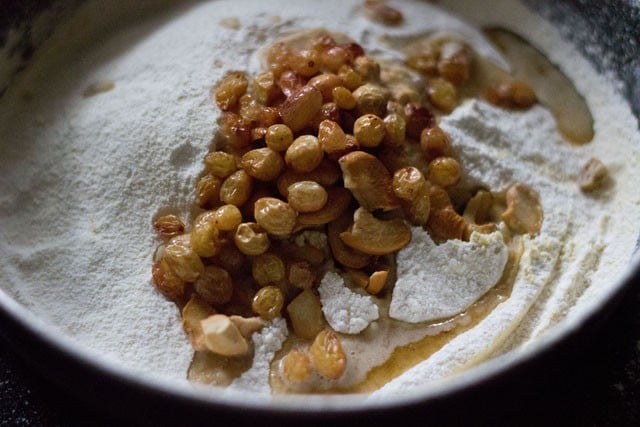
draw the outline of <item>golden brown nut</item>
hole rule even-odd
[[[339,160],[339,164],[343,172],[344,186],[350,190],[361,206],[370,211],[378,209],[389,210],[396,209],[399,205],[398,201],[393,191],[392,180],[392,176],[379,159],[373,155],[362,151],[355,151],[342,156]]]
[[[383,255],[395,252],[406,246],[411,241],[411,233],[410,228],[406,225],[402,219],[397,218],[389,220],[380,220],[376,218],[368,211],[361,207],[354,212],[354,222],[351,230],[340,233],[340,237],[345,244],[353,248],[366,254],[375,255]]]

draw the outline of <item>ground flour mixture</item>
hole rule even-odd
[[[185,2],[163,8],[148,2],[87,3],[38,53],[0,102],[0,269],[3,290],[92,354],[144,374],[172,380],[184,380],[194,352],[181,326],[180,311],[149,285],[151,257],[158,242],[150,229],[155,218],[167,213],[194,218],[194,189],[215,131],[217,111],[210,98],[211,87],[231,69],[256,74],[261,67],[258,49],[293,31],[321,27],[348,35],[375,56],[399,61],[398,42],[444,29],[461,35],[479,55],[507,68],[509,63],[478,29],[426,2],[395,2],[406,18],[402,25],[386,26],[366,18],[355,1],[292,2],[222,1]],[[584,97],[593,116],[595,136],[587,145],[570,144],[557,130],[553,115],[542,105],[523,111],[507,111],[480,100],[465,101],[439,123],[449,135],[464,170],[459,193],[479,187],[503,189],[518,180],[537,190],[545,217],[537,237],[523,237],[523,251],[510,294],[474,326],[445,343],[442,348],[374,393],[371,398],[454,375],[496,355],[526,347],[560,322],[570,323],[597,304],[609,291],[610,280],[624,271],[632,255],[640,225],[640,192],[637,185],[640,139],[636,120],[611,81],[600,75],[545,22],[518,3],[506,0],[493,2],[490,12],[477,2],[456,0],[449,7],[481,25],[511,26],[558,64]],[[337,294],[355,308],[347,317],[337,302],[328,309],[331,326],[346,333],[343,345],[369,368],[385,362],[394,348],[453,328],[453,323],[431,324],[427,331],[412,329],[389,336],[373,333],[390,327],[385,311],[380,312],[367,296],[353,296],[329,274],[319,289],[327,301]],[[462,265],[440,270],[443,260],[459,255],[475,262],[483,258],[467,247],[441,246],[414,230],[410,245],[399,254],[398,300],[388,309],[402,320],[420,322],[449,315],[444,306],[430,314],[417,311],[402,299],[415,292],[415,282],[435,272],[453,287],[459,283],[447,271],[476,267]],[[286,323],[277,318],[253,338],[257,351],[254,364],[231,387],[269,392],[269,363],[286,337]],[[590,158],[597,158],[609,169],[610,179],[605,189],[587,195],[576,185],[581,168]],[[478,242],[478,247],[491,249],[501,257],[488,257],[485,271],[504,268],[507,258],[493,236]],[[349,388],[366,377],[367,370],[352,368],[342,380]],[[367,327],[366,339],[349,338]],[[436,290],[425,298],[448,299]],[[487,275],[489,287],[497,280]]]

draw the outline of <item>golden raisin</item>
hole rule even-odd
[[[165,215],[156,219],[153,226],[158,236],[162,238],[170,238],[178,235],[183,233],[185,229],[183,222],[175,215]]]
[[[265,286],[259,290],[255,295],[252,302],[252,308],[255,313],[265,320],[270,320],[280,315],[282,309],[284,304],[284,296],[281,290],[275,286]]]
[[[313,359],[314,364],[317,370],[322,376],[335,380],[339,379],[345,373],[347,362],[347,358],[341,343],[336,333],[330,330],[322,330],[316,337],[310,347],[310,353]]]

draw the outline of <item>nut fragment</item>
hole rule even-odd
[[[342,156],[339,160],[339,164],[342,170],[344,179],[344,186],[350,190],[361,206],[370,211],[378,209],[389,210],[395,209],[399,206],[398,201],[393,191],[391,175],[381,161],[373,155],[362,151],[355,151]]]
[[[243,337],[250,338],[253,333],[258,331],[265,325],[265,321],[261,318],[256,316],[254,317],[246,317],[235,315],[231,315],[229,318],[233,324],[237,327]]]
[[[328,224],[327,230],[328,240],[334,259],[343,266],[355,269],[363,268],[369,264],[371,260],[371,256],[356,250],[345,244],[340,237],[340,233],[345,232],[352,222],[352,215],[346,212]]]
[[[609,175],[607,169],[601,161],[592,157],[583,167],[578,177],[578,182],[581,189],[586,192],[596,190],[602,187]]]
[[[527,233],[532,236],[536,235],[540,231],[543,220],[543,213],[538,193],[530,187],[520,182],[517,182],[508,188],[506,193],[507,209],[502,215],[503,220],[514,233]]]
[[[235,356],[247,353],[249,348],[247,342],[233,322],[226,315],[218,314],[214,314],[201,321],[201,326],[204,336],[204,343],[207,349],[215,353],[225,356]]]
[[[207,350],[204,341],[204,335],[201,324],[201,321],[216,313],[215,310],[200,297],[194,293],[182,310],[182,325],[195,351]]]
[[[375,295],[380,293],[387,281],[388,277],[388,270],[381,270],[379,271],[375,271],[369,278],[368,283],[365,289],[368,293]]]
[[[402,219],[396,218],[389,220],[382,220],[378,219],[365,209],[361,207],[354,212],[354,223],[352,229],[344,232],[340,233],[340,237],[345,244],[355,249],[370,255],[382,255],[398,251],[407,245],[411,238],[411,233],[410,228],[406,225]]]
[[[304,339],[313,339],[324,327],[324,319],[321,304],[319,299],[312,290],[304,290],[290,302],[287,307],[287,312],[293,328],[294,333],[298,336]]]
[[[303,213],[299,214],[297,218],[298,225],[305,227],[324,225],[339,217],[349,206],[352,200],[352,196],[350,191],[341,187],[329,187],[327,190],[328,198],[323,208],[313,212]]]
[[[323,330],[315,338],[309,350],[318,373],[330,379],[337,380],[343,375],[346,369],[347,362],[347,358],[341,343],[336,333],[330,330]]]

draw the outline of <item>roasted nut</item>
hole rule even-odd
[[[259,331],[265,325],[265,321],[261,318],[256,316],[254,317],[246,317],[235,315],[230,315],[229,318],[233,324],[237,327],[242,336],[246,338],[250,338],[253,333]]]
[[[347,358],[341,343],[336,333],[330,330],[323,330],[315,338],[309,350],[318,373],[325,377],[335,380],[339,379],[345,373],[347,362]]]
[[[280,152],[285,151],[290,146],[293,141],[293,133],[289,127],[283,124],[275,124],[268,127],[265,137],[265,142],[268,147],[275,151]]]
[[[338,160],[343,173],[344,187],[349,189],[361,206],[370,211],[378,209],[389,210],[396,209],[399,205],[397,199],[394,194],[392,183],[392,176],[380,160],[373,155],[362,151],[354,151],[343,156]]]
[[[233,322],[226,315],[218,314],[214,314],[201,321],[201,325],[204,336],[204,343],[207,349],[217,354],[225,356],[235,356],[247,353],[249,348],[247,342]]]
[[[363,268],[369,264],[371,260],[371,256],[356,250],[345,244],[340,238],[340,234],[348,229],[351,225],[353,220],[352,216],[349,212],[345,212],[333,221],[328,224],[327,232],[329,245],[334,258],[337,262],[346,267],[357,269]]]
[[[174,237],[184,232],[185,228],[183,223],[177,216],[173,215],[165,215],[156,219],[153,226],[158,236],[165,239]]]
[[[354,212],[354,222],[351,230],[340,233],[340,237],[345,244],[353,248],[366,254],[375,255],[383,255],[395,252],[401,249],[407,245],[411,239],[411,232],[409,227],[405,224],[403,220],[396,218],[389,220],[381,220],[376,218],[368,211],[361,207]]]
[[[252,276],[260,286],[265,286],[278,283],[285,279],[285,267],[284,263],[280,257],[273,253],[267,252],[253,258],[252,263]]]
[[[261,288],[255,295],[252,302],[252,308],[255,313],[259,315],[262,319],[269,320],[279,316],[284,304],[284,296],[282,292],[278,287],[269,285]]]
[[[458,161],[450,157],[438,157],[431,161],[428,166],[427,173],[427,178],[432,184],[447,188],[454,186],[461,180],[461,171]]]
[[[291,321],[292,327],[294,332],[298,337],[311,340],[324,328],[324,318],[320,301],[312,290],[304,290],[290,302],[287,307],[287,312]]]
[[[288,167],[299,173],[303,173],[310,172],[320,165],[322,161],[324,153],[321,148],[317,137],[310,135],[302,135],[294,140],[285,153],[285,161]]]
[[[327,189],[328,199],[323,208],[314,212],[300,213],[297,218],[298,225],[305,227],[310,227],[324,225],[338,218],[349,206],[352,200],[352,196],[350,191],[341,187],[329,187]]]
[[[385,124],[381,118],[373,114],[366,114],[357,118],[354,124],[354,135],[360,146],[367,147],[376,147],[381,143],[385,136]]]
[[[203,272],[194,283],[194,290],[203,300],[215,307],[221,306],[230,301],[233,291],[233,284],[232,279],[228,272],[222,268],[212,265],[207,265]]]
[[[287,199],[290,206],[299,213],[315,212],[321,209],[326,205],[328,198],[328,192],[320,185],[313,181],[301,181],[290,185],[287,192],[289,197]]]
[[[200,351],[207,350],[204,341],[204,335],[201,324],[201,321],[216,313],[215,310],[205,301],[197,295],[192,295],[191,297],[182,310],[182,323],[183,329],[187,335],[195,351]]]
[[[257,101],[263,105],[270,105],[277,99],[281,92],[276,83],[276,79],[274,73],[270,70],[265,72],[261,73],[254,78],[252,86]]]
[[[432,204],[428,220],[427,225],[437,239],[444,240],[455,239],[462,240],[466,228],[466,224],[463,218],[450,206],[438,209],[434,209]]]
[[[536,235],[540,231],[543,220],[543,213],[538,193],[530,187],[520,182],[516,182],[508,188],[506,195],[507,209],[502,215],[502,220],[506,223],[510,230],[516,233],[527,233],[532,236]]]
[[[181,279],[187,282],[194,282],[204,270],[204,266],[201,259],[191,246],[190,239],[190,234],[185,234],[172,238],[166,246],[163,258],[173,273]]]
[[[254,178],[264,181],[271,181],[277,178],[284,169],[285,165],[284,161],[279,153],[267,147],[250,150],[242,156],[241,164],[247,174]]]
[[[253,187],[253,182],[251,176],[246,173],[243,169],[239,169],[224,180],[220,188],[220,200],[227,204],[232,204],[236,206],[240,206],[246,202],[251,195]]]
[[[368,283],[365,289],[367,292],[373,295],[376,295],[381,292],[385,285],[387,281],[388,277],[388,270],[381,270],[379,271],[374,271],[369,278]]]
[[[494,202],[494,197],[489,191],[480,190],[469,200],[463,213],[463,217],[468,224],[483,224],[489,222],[491,219],[490,214],[490,210]]]
[[[601,161],[592,157],[583,167],[578,177],[578,182],[581,189],[586,192],[596,190],[602,187],[605,182],[608,178],[609,174],[607,169]]]
[[[380,117],[384,116],[386,112],[386,107],[391,95],[389,90],[379,85],[372,83],[366,83],[353,91],[353,95],[356,100],[356,107],[355,109],[358,115],[370,114],[374,114]]]
[[[170,300],[177,301],[183,297],[186,283],[172,271],[166,260],[162,259],[152,265],[152,281],[157,290],[161,292],[164,296]]]
[[[347,137],[346,135],[338,123],[330,120],[324,120],[319,124],[318,133],[318,143],[323,151],[328,154],[344,152],[347,148]]]
[[[298,383],[308,380],[313,372],[313,365],[309,355],[305,352],[298,349],[293,349],[282,358],[282,372],[287,381]]]
[[[238,249],[243,253],[247,255],[253,256],[260,255],[268,250],[270,243],[267,233],[256,223],[250,222],[246,222],[240,224],[236,229],[234,236],[234,241]]]
[[[222,111],[229,111],[236,107],[239,99],[245,93],[248,86],[248,81],[245,74],[241,72],[229,72],[221,81],[215,91],[215,99],[218,106]]]
[[[280,113],[283,123],[289,127],[294,133],[300,131],[305,128],[318,113],[322,105],[322,92],[313,86],[305,85],[290,95],[283,103],[280,108]]]
[[[256,222],[270,234],[280,237],[285,237],[291,234],[296,224],[296,219],[297,213],[288,203],[276,198],[270,197],[262,197],[255,202],[254,209],[254,215]]]

